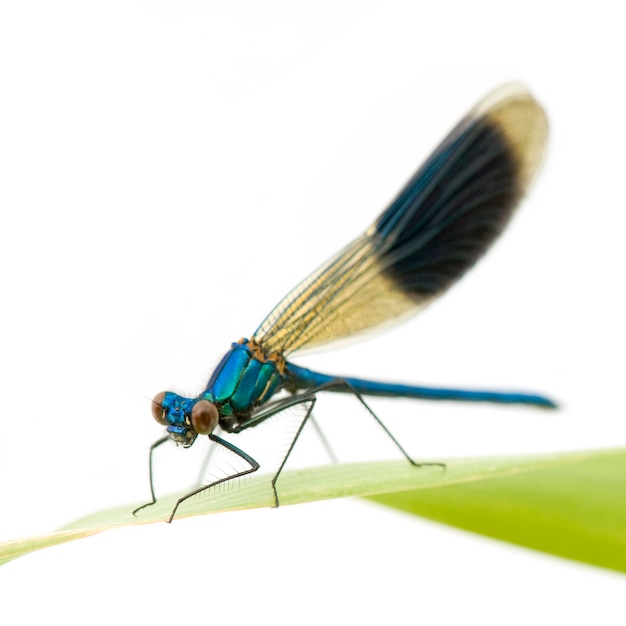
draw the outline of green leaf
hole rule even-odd
[[[278,484],[281,506],[347,496],[367,496],[376,501],[465,529],[566,557],[626,572],[626,506],[622,506],[623,495],[626,491],[626,449],[536,456],[448,460],[445,469],[429,466],[416,468],[404,461],[332,466],[288,472],[282,474]],[[92,535],[112,528],[165,521],[182,492],[159,499],[156,505],[143,509],[135,519],[130,512],[138,505],[129,505],[104,511],[81,519],[56,532],[43,536],[13,541],[0,545],[0,563],[41,548]],[[244,481],[237,487],[218,491],[210,490],[183,503],[174,521],[183,517],[226,511],[272,506],[273,498],[269,475],[260,475]]]
[[[494,538],[566,558],[626,573],[626,449],[590,453],[579,457],[563,457],[560,462],[512,475],[488,477],[435,489],[426,489],[376,495],[372,500],[414,514]]]

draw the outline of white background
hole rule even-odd
[[[626,142],[623,23],[612,2],[381,2],[183,2],[6,2],[0,9],[0,198],[1,324],[0,540],[47,532],[86,513],[147,498],[147,447],[161,432],[150,416],[149,397],[163,389],[197,393],[230,342],[250,333],[284,292],[368,225],[454,123],[491,89],[508,80],[523,80],[545,106],[551,121],[550,151],[542,175],[507,233],[474,272],[416,320],[346,349],[304,357],[296,362],[328,372],[421,383],[547,391],[563,403],[561,412],[378,400],[371,403],[399,439],[418,458],[521,453],[621,445],[626,442],[623,395],[624,146]],[[356,500],[207,517],[117,531],[30,555],[0,568],[0,586],[6,623],[164,623],[295,624],[357,620],[362,623],[624,623],[624,577],[465,534]],[[395,451],[359,411],[353,400],[331,396],[320,403],[319,420],[343,460],[397,457]],[[183,488],[192,478],[182,450],[162,455],[172,487]],[[312,439],[302,443],[292,464],[328,462]],[[255,456],[275,431],[270,427],[249,434],[244,448]]]

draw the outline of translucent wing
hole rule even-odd
[[[521,85],[508,85],[495,91],[480,103],[454,128],[371,227],[292,290],[265,319],[254,335],[266,353],[277,351],[286,354],[338,340],[385,324],[394,323],[422,309],[449,287],[474,265],[504,228],[529,185],[541,161],[547,135],[547,120],[541,107]]]

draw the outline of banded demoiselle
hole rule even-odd
[[[556,406],[549,398],[537,394],[422,387],[323,374],[294,364],[289,358],[299,350],[322,345],[401,320],[423,309],[471,268],[505,227],[532,180],[542,159],[547,135],[547,119],[540,105],[522,85],[506,85],[487,96],[455,127],[407,183],[377,220],[363,233],[288,293],[251,336],[233,343],[216,368],[201,395],[191,399],[172,392],[160,392],[153,400],[153,417],[166,428],[166,434],[150,447],[150,483],[152,500],[135,511],[155,503],[152,467],[153,450],[170,439],[183,447],[190,447],[199,435],[207,435],[212,442],[235,453],[247,468],[199,487],[178,500],[169,518],[170,523],[182,501],[218,484],[256,471],[260,466],[251,456],[214,432],[237,433],[261,423],[289,407],[302,405],[304,417],[272,481],[275,506],[279,503],[276,482],[316,402],[316,393],[327,391],[352,393],[368,410],[413,465],[420,466],[404,450],[365,402],[364,395],[529,405],[547,408]]]

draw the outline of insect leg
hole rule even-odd
[[[327,438],[324,433],[320,427],[318,422],[315,417],[311,412],[309,419],[311,424],[315,430],[321,442],[333,464],[337,464],[339,463],[338,459],[333,450]]]
[[[411,457],[381,420],[366,402],[361,394],[346,380],[341,378],[339,378],[323,383],[311,390],[311,393],[316,393],[320,391],[327,390],[334,388],[344,388],[354,395],[384,431],[400,451],[411,464],[416,467],[421,467],[436,466],[445,469],[445,464],[436,462],[418,463]]]
[[[279,507],[279,501],[276,486],[277,480],[285,465],[287,460],[291,453],[305,425],[311,416],[313,408],[316,402],[316,396],[313,394],[307,394],[300,397],[290,405],[293,406],[296,404],[309,404],[306,410],[306,413],[300,424],[296,433],[292,440],[288,449],[280,465],[271,482],[274,495],[274,506]]]
[[[211,441],[228,449],[250,465],[250,468],[222,478],[200,487],[188,493],[177,501],[167,521],[171,523],[180,505],[188,499],[214,486],[257,471],[260,467],[259,463],[249,455],[229,442],[211,433],[208,436]]]
[[[197,480],[197,484],[200,485],[202,482],[203,477],[204,477],[209,466],[214,453],[217,448],[217,444],[211,442],[208,450],[204,457],[203,461],[200,468]]]
[[[158,440],[153,443],[150,448],[149,453],[149,476],[151,496],[151,501],[137,508],[132,512],[133,516],[136,516],[137,512],[143,509],[156,503],[156,498],[154,489],[153,476],[153,453],[155,449],[164,443],[169,440],[169,436],[165,436]]]

